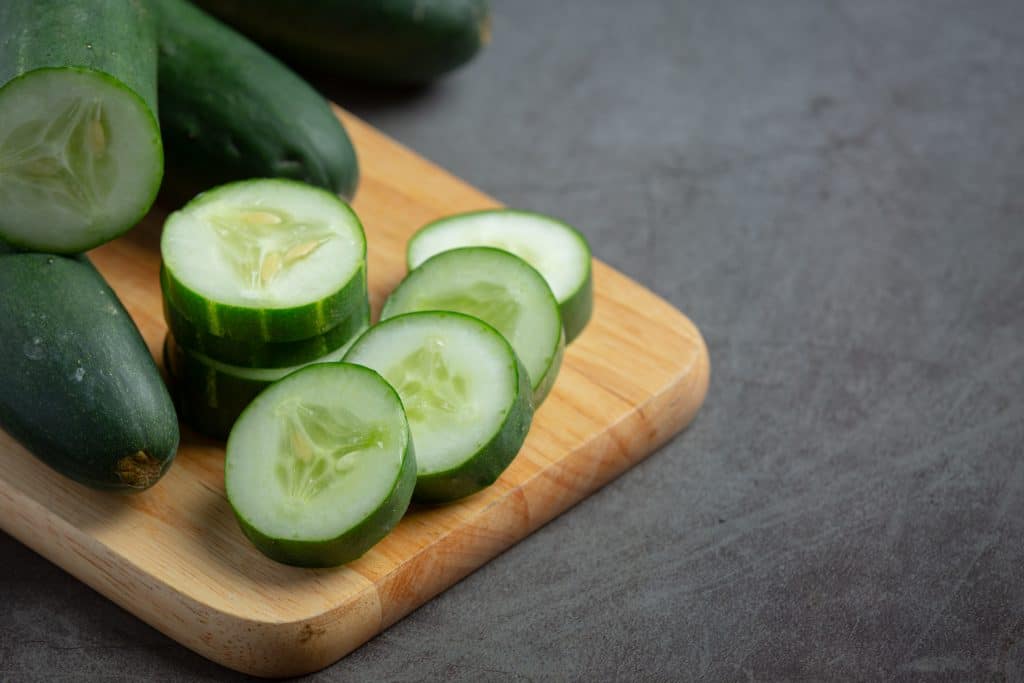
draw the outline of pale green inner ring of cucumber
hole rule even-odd
[[[506,342],[491,329],[464,316],[424,315],[404,316],[387,321],[373,328],[358,341],[345,360],[369,367],[379,372],[398,392],[405,407],[415,447],[419,476],[450,470],[473,456],[492,439],[501,427],[515,402],[518,389],[518,378],[515,358]]]
[[[327,365],[306,370],[270,387],[250,405],[233,428],[229,441],[225,472],[228,495],[236,511],[253,527],[266,536],[288,540],[318,541],[336,538],[369,517],[387,499],[396,482],[408,445],[407,425],[398,397],[378,376],[342,365]]]
[[[162,176],[162,150],[157,123],[143,100],[125,86],[107,75],[83,69],[68,68],[31,71],[0,88],[0,228],[13,243],[74,249],[93,246],[128,229],[152,203]]]

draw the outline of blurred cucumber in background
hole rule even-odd
[[[195,0],[196,4],[230,24],[285,60],[304,67],[360,81],[388,84],[422,84],[431,82],[468,62],[490,39],[490,9],[486,0]]]

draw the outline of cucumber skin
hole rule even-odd
[[[493,484],[508,467],[519,453],[529,431],[534,411],[533,392],[527,371],[517,357],[518,396],[500,429],[488,443],[483,446],[473,458],[470,467],[464,463],[454,470],[438,472],[418,477],[413,497],[417,503],[434,504],[450,502],[471,495]]]
[[[370,317],[369,301],[364,298],[359,302],[363,305],[325,334],[291,342],[263,342],[213,335],[196,326],[185,318],[165,297],[163,301],[164,315],[174,339],[183,347],[230,365],[253,368],[272,368],[291,367],[313,361],[337,349],[358,335],[368,326]]]
[[[565,334],[565,343],[568,344],[575,340],[583,331],[592,317],[593,311],[593,283],[591,270],[582,286],[564,301],[559,303]]]
[[[84,257],[69,258],[43,254],[13,254],[0,257],[0,337],[7,352],[0,354],[0,425],[44,463],[72,479],[98,489],[137,491],[153,485],[172,463],[179,441],[178,423],[170,397],[145,343],[113,291]],[[133,460],[140,451],[149,457]]]
[[[236,512],[235,516],[243,532],[258,549],[273,560],[289,565],[312,568],[334,567],[356,560],[388,534],[401,520],[408,508],[416,482],[416,464],[413,441],[406,421],[406,447],[401,468],[391,491],[383,504],[368,517],[342,535],[333,539],[310,541],[277,538],[263,534]],[[380,379],[394,395],[399,407],[402,403],[393,388],[377,373],[364,367],[345,364],[372,373]],[[298,371],[288,377],[293,377],[317,366],[313,366]]]
[[[115,0],[99,3],[88,0],[3,0],[0,4],[0,94],[12,81],[30,77],[34,70],[64,69],[94,72],[114,85],[134,95],[149,116],[159,167],[151,188],[137,216],[116,232],[108,232],[104,238],[86,241],[58,251],[66,254],[86,251],[127,232],[146,215],[156,198],[163,179],[164,152],[157,116],[157,52],[156,17],[145,0]],[[24,248],[37,251],[44,245],[23,243]],[[45,245],[50,250],[65,245]]]
[[[228,181],[256,177],[282,177],[305,181],[349,198],[354,195],[359,175],[356,153],[347,133],[325,99],[290,69],[240,34],[183,0],[152,0],[159,19],[159,70],[160,120],[166,145],[169,180],[163,196],[178,205],[205,189]]]
[[[294,342],[313,336],[325,334],[359,310],[368,296],[365,262],[344,288],[327,299],[298,307],[283,309],[254,309],[230,305],[218,305],[214,316],[204,298],[171,276],[167,269],[162,266],[160,274],[163,293],[169,304],[174,307],[197,328],[212,335],[268,342]],[[348,301],[358,302],[351,305]]]
[[[155,18],[147,2],[132,0],[4,0],[0,5],[0,85],[33,70],[44,68],[78,67],[105,73],[139,96],[154,115],[157,110],[157,58]]]
[[[352,79],[389,84],[422,84],[432,81],[469,61],[490,39],[490,10],[485,0],[198,0],[198,4],[290,61]]]

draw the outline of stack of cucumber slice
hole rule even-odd
[[[161,280],[165,313],[170,331],[165,347],[165,363],[172,378],[182,418],[199,432],[224,439],[241,412],[261,390],[307,364],[340,360],[347,345],[370,323],[366,279],[366,244],[361,224],[352,210],[336,196],[307,184],[283,179],[261,179],[231,183],[202,194],[166,220],[161,246],[163,261]]]
[[[395,526],[412,501],[434,505],[464,498],[495,482],[519,454],[535,412],[555,383],[566,342],[563,313],[572,318],[572,336],[579,334],[591,313],[590,250],[578,231],[545,216],[513,211],[476,212],[434,223],[421,230],[408,247],[413,268],[385,302],[379,325],[369,328],[366,241],[357,217],[345,203],[322,189],[293,180],[259,179],[229,183],[208,191],[168,217],[161,245],[165,264],[160,275],[169,333],[163,350],[182,419],[200,432],[227,439],[225,474],[228,499],[246,535],[271,559],[304,566],[334,566],[361,556]]]
[[[472,495],[495,482],[522,449],[535,411],[555,383],[567,341],[563,315],[573,320],[572,337],[579,333],[591,312],[590,253],[585,240],[569,226],[541,215],[510,211],[487,211],[453,217],[426,227],[409,244],[410,272],[385,302],[380,323],[368,328],[365,239],[358,219],[345,203],[325,191],[296,181],[263,179],[230,183],[201,195],[167,219],[162,240],[164,309],[170,330],[165,346],[165,363],[175,386],[180,416],[195,429],[215,437],[227,436],[226,491],[242,529],[258,548],[275,560],[303,566],[332,566],[358,558],[396,525],[412,500],[435,505]]]

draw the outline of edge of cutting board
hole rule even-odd
[[[130,557],[123,536],[148,537],[146,517],[167,502],[155,498],[187,478],[202,495],[224,507],[222,486],[212,485],[219,473],[218,445],[188,436],[189,454],[171,470],[177,484],[163,483],[145,494],[112,504],[110,495],[93,492],[53,473],[0,431],[0,527],[126,609],[194,651],[225,666],[258,676],[284,676],[311,672],[328,666],[634,465],[690,423],[706,398],[710,369],[706,346],[696,325],[668,303],[610,267],[594,261],[595,320],[567,352],[563,378],[539,413],[526,447],[509,472],[488,490],[445,508],[413,509],[393,535],[407,540],[386,541],[351,566],[335,570],[264,569],[259,558],[244,556],[266,592],[213,593],[201,562],[190,575],[173,551],[162,558],[159,543]],[[499,204],[348,114],[339,111],[356,144],[363,167],[363,182],[354,205],[368,226],[374,309],[404,271],[404,251],[375,249],[372,227],[390,213],[402,210],[413,227],[437,215]],[[162,329],[159,307],[141,306],[142,292],[156,286],[147,272],[126,266],[112,282],[157,355]],[[93,254],[94,261],[106,274],[130,263],[135,249],[154,247],[154,229],[144,227]],[[174,552],[215,553],[242,537],[229,516],[188,532],[209,541],[210,548],[187,547]],[[588,424],[610,416],[614,417],[583,436],[573,432],[573,420]],[[183,514],[174,524],[196,523],[192,516]],[[388,278],[374,278],[374,262]],[[614,382],[593,379],[603,375],[620,378]],[[627,364],[630,372],[614,374]]]

